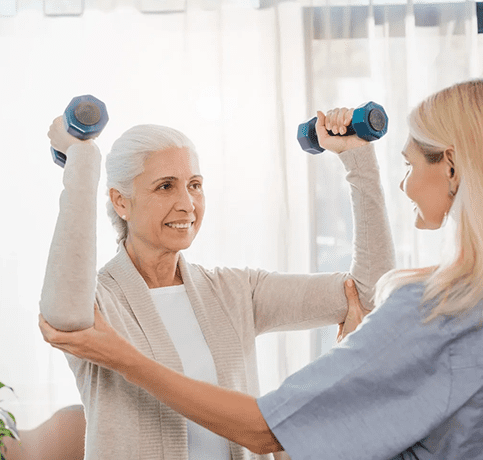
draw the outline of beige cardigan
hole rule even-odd
[[[381,275],[394,266],[394,255],[374,150],[370,145],[342,153],[340,157],[348,171],[355,222],[354,255],[350,273],[330,273],[300,275],[271,273],[262,270],[217,268],[211,271],[187,262],[180,255],[180,269],[189,299],[214,359],[219,385],[259,397],[255,341],[257,335],[269,331],[303,329],[339,323],[344,319],[347,307],[342,282],[350,275],[355,279],[364,305],[369,306],[374,284]],[[49,256],[40,305],[41,312],[49,323],[60,329],[73,330],[90,326],[93,322],[93,304],[95,299],[108,322],[144,354],[178,371],[183,371],[179,357],[153,304],[148,287],[131,261],[122,241],[116,256],[96,275],[96,205],[100,166],[100,154],[94,145],[77,144],[68,149],[59,215]],[[186,423],[184,418],[156,400],[145,391],[126,382],[119,374],[66,354],[69,364],[75,375],[87,417],[86,460],[188,460]],[[272,456],[258,456],[236,444],[230,443],[232,459],[268,459]]]

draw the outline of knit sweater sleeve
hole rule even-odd
[[[96,284],[96,234],[97,190],[100,174],[101,155],[96,145],[92,143],[79,143],[71,146],[66,152],[67,160],[64,170],[63,181],[64,188],[60,195],[59,213],[49,253],[41,295],[40,310],[45,319],[55,328],[66,331],[85,329],[94,324],[94,307]]]
[[[354,227],[353,252],[351,267],[349,273],[320,273],[308,275],[300,275],[273,273],[262,271],[252,271],[250,277],[252,288],[254,315],[257,333],[279,330],[304,329],[338,323],[344,320],[347,310],[347,302],[345,297],[343,283],[349,276],[355,280],[361,302],[366,309],[373,309],[374,285],[382,275],[394,267],[395,261],[394,250],[376,156],[372,144],[342,152],[340,158],[346,170],[350,189]]]
[[[353,254],[350,270],[350,276],[356,280],[359,294],[368,308],[373,308],[372,298],[374,293],[374,286],[381,276],[395,267],[395,254],[390,227],[385,205],[385,200],[379,173],[379,168],[373,144],[346,151],[339,155],[347,172],[346,178],[350,185],[350,190],[354,225]]]

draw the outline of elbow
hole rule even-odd
[[[40,311],[43,317],[48,324],[52,327],[60,331],[67,332],[72,332],[89,328],[94,325],[94,316],[92,313],[92,317],[71,315],[67,316],[60,314],[56,314],[48,309],[41,308]]]
[[[258,455],[265,455],[274,453],[278,452],[283,451],[283,448],[278,448],[277,446],[271,445],[266,445],[262,447],[261,447],[253,452]]]
[[[267,426],[265,429],[254,432],[247,434],[246,438],[245,447],[254,453],[259,455],[263,455],[282,451],[284,450],[280,443],[272,432]]]
[[[277,442],[274,442],[270,441],[268,442],[264,442],[259,444],[256,448],[252,449],[249,449],[254,453],[258,455],[264,455],[282,451],[284,450],[281,445]]]

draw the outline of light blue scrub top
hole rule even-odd
[[[483,460],[483,301],[467,313],[454,318],[440,317],[426,324],[422,322],[430,307],[420,307],[424,288],[422,284],[411,284],[403,287],[393,293],[386,302],[366,317],[359,328],[329,352],[285,380],[280,388],[258,399],[259,408],[272,431],[293,460]]]

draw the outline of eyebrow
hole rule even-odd
[[[167,176],[165,177],[159,178],[152,182],[151,186],[152,185],[158,182],[163,181],[177,181],[178,179],[177,177],[173,176]],[[197,179],[203,179],[203,176],[199,175],[195,175],[191,177],[190,180]]]

